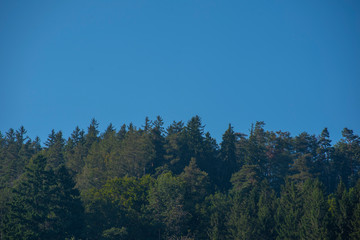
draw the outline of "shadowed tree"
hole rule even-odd
[[[319,137],[318,144],[316,161],[315,162],[315,176],[317,176],[324,185],[327,191],[329,192],[333,190],[334,186],[334,181],[332,181],[331,176],[331,159],[333,151],[331,144],[330,136],[327,128],[324,128]]]
[[[333,167],[335,175],[339,182],[339,178],[344,183],[346,187],[353,187],[356,183],[359,178],[360,160],[360,140],[359,136],[353,133],[353,131],[346,128],[344,128],[342,132],[343,137],[334,147],[334,155],[333,153],[334,166]]]
[[[28,166],[24,176],[15,188],[9,211],[6,217],[4,230],[3,231],[5,239],[62,239],[81,236],[82,228],[82,215],[83,211],[78,192],[74,188],[74,183],[64,167],[60,167],[56,175],[51,169],[46,171],[47,159],[41,155],[38,155],[31,160]]]
[[[223,135],[221,144],[219,145],[221,146],[220,151],[221,167],[219,168],[220,172],[221,179],[220,181],[222,184],[221,188],[223,191],[229,189],[231,185],[230,183],[230,179],[232,174],[237,171],[238,167],[237,165],[236,148],[235,143],[236,145],[236,137],[232,127],[230,123],[228,128]]]
[[[188,152],[188,148],[186,140],[186,135],[184,127],[184,123],[180,121],[181,122],[173,122],[167,129],[167,135],[165,139],[165,159],[171,170],[176,174],[180,174],[183,170],[187,163]]]
[[[156,168],[157,168],[161,166],[165,163],[164,155],[165,157],[165,151],[164,147],[165,143],[164,130],[163,124],[164,125],[162,118],[159,116],[157,116],[156,120],[155,120],[151,129],[148,127],[149,132],[150,130],[150,137],[154,150],[154,157],[151,161],[149,171],[150,173],[154,173]]]
[[[74,175],[80,174],[85,164],[85,160],[87,152],[85,145],[85,135],[84,137],[85,132],[78,127],[76,127],[74,131],[73,131],[66,144],[65,149],[66,157],[67,161],[66,162],[66,166],[71,170]]]
[[[60,131],[56,133],[53,129],[47,140],[45,143],[46,147],[46,154],[48,167],[56,169],[57,168],[61,165],[65,163],[64,155],[64,151],[65,141],[63,138],[62,132]]]

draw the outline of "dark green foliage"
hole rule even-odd
[[[333,184],[335,183],[331,180],[331,160],[333,152],[333,147],[331,146],[331,142],[329,133],[326,127],[319,136],[317,152],[317,157],[315,163],[315,176],[317,177],[323,182],[327,192],[331,192],[334,188]]]
[[[245,164],[252,165],[257,165],[259,168],[260,172],[263,177],[267,177],[269,174],[268,162],[266,154],[266,147],[265,143],[266,143],[267,134],[264,130],[263,128],[265,124],[264,122],[256,122],[255,127],[252,128],[251,131],[247,144],[246,151],[245,160]]]
[[[335,145],[334,152],[334,161],[333,165],[335,169],[335,177],[339,178],[344,183],[346,187],[353,187],[356,183],[359,178],[360,162],[360,140],[359,136],[354,134],[353,131],[346,128],[344,128],[343,132],[342,130],[343,139]]]
[[[140,177],[152,171],[153,163],[152,161],[155,156],[155,150],[149,135],[147,135],[142,131],[138,131],[130,127],[120,145],[120,146],[112,151],[112,157],[110,161],[114,171],[117,171],[112,175],[117,176],[124,176],[126,175]]]
[[[20,127],[19,130],[15,131],[11,129],[7,132],[5,137],[1,136],[0,141],[0,189],[11,186],[14,181],[24,172],[24,167],[29,161],[32,156],[41,150],[41,148],[39,145],[39,140],[37,137],[35,141],[32,141],[26,135],[25,137],[26,131],[24,127]]]
[[[53,214],[53,219],[56,223],[56,231],[55,233],[58,239],[63,239],[73,237],[79,237],[83,236],[84,222],[84,209],[82,203],[80,199],[80,195],[79,191],[75,187],[75,183],[67,170],[63,164],[55,173],[55,180],[53,188],[53,195],[51,201],[52,206],[50,206]]]
[[[352,189],[351,199],[352,205],[351,203],[352,209],[352,214],[350,222],[351,222],[351,228],[352,232],[350,234],[350,239],[360,239],[360,180],[358,180],[356,186],[353,188]]]
[[[331,216],[331,223],[330,227],[333,231],[331,233],[332,238],[337,239],[358,239],[359,233],[359,210],[358,210],[360,199],[360,181],[358,181],[358,184],[354,187],[347,190],[344,183],[340,182],[335,193],[329,196],[329,201],[328,199],[329,207],[329,212]]]
[[[287,180],[285,185],[282,190],[277,212],[276,216],[277,224],[278,239],[329,239],[329,231],[328,227],[330,215],[328,211],[329,207],[324,197],[321,184],[318,180],[306,180],[305,182],[296,184],[296,182]]]
[[[138,128],[132,124],[122,125],[119,131],[111,124],[100,134],[97,121],[93,118],[86,133],[77,126],[66,142],[61,131],[51,131],[43,149],[38,138],[32,140],[26,136],[25,128],[11,129],[4,135],[0,133],[0,239],[225,239],[360,239],[360,138],[352,130],[345,128],[342,133],[343,137],[337,144],[331,145],[330,135],[326,127],[318,136],[304,132],[294,137],[283,131],[265,131],[265,122],[255,122],[248,135],[235,132],[231,124],[224,133],[220,144],[207,132],[199,116],[192,117],[187,123],[174,122],[165,129],[163,119],[159,116],[153,121],[146,117],[144,126]]]
[[[323,194],[322,188],[319,181],[312,181],[310,180],[305,183],[302,190],[303,206],[303,215],[300,220],[300,235],[301,239],[328,239],[328,232],[327,228],[328,222],[328,206]]]
[[[46,154],[48,167],[56,169],[57,168],[61,165],[65,164],[64,153],[65,140],[63,139],[62,132],[60,131],[56,133],[53,129],[52,132],[49,136],[47,141],[45,142],[46,148]]]
[[[281,192],[281,195],[279,199],[278,207],[276,215],[276,220],[277,224],[276,224],[278,236],[277,239],[300,239],[300,231],[299,226],[301,217],[303,213],[303,208],[302,204],[303,204],[300,191],[299,191],[294,182],[287,181]]]
[[[275,199],[276,199],[274,191],[270,189],[266,181],[261,182],[263,183],[259,183],[250,188],[237,191],[236,189],[232,189],[230,201],[230,211],[228,215],[228,220],[227,224],[229,233],[229,239],[274,239],[276,235],[275,230],[275,223],[273,218],[275,211]]]
[[[207,162],[207,164],[203,167],[203,171],[207,173],[208,173],[209,179],[211,184],[211,188],[212,192],[213,192],[215,188],[221,185],[221,176],[219,175],[222,164],[221,163],[218,156],[219,148],[217,144],[215,139],[211,137],[209,132],[208,131],[205,135],[204,148],[204,156]]]
[[[222,161],[220,166],[219,167],[219,171],[220,181],[219,181],[222,185],[219,187],[223,190],[225,190],[229,189],[230,185],[230,179],[232,174],[237,171],[238,167],[237,163],[236,148],[236,136],[230,123],[228,128],[223,135],[221,145],[220,143],[221,148],[220,153],[220,158]]]
[[[185,208],[185,197],[186,189],[185,182],[179,177],[174,176],[170,171],[159,175],[154,185],[150,188],[149,195],[149,211],[151,212],[153,223],[156,227],[156,231],[161,239],[165,239],[187,235],[187,228],[190,215]]]
[[[163,126],[164,124],[162,119],[159,115],[155,121],[154,120],[153,127],[150,129],[150,126],[146,126],[146,127],[145,131],[149,130],[150,130],[150,138],[151,142],[153,146],[154,153],[149,165],[148,166],[148,172],[151,173],[155,173],[155,169],[165,164],[165,145],[164,128]]]
[[[269,142],[266,147],[266,156],[268,160],[267,169],[268,174],[267,178],[271,186],[275,191],[280,192],[280,188],[284,183],[284,179],[289,173],[289,167],[293,160],[292,157],[292,140],[290,136],[290,133],[286,132],[279,131],[275,133],[270,133],[268,139]]]
[[[9,210],[6,216],[3,232],[4,239],[61,239],[75,237],[80,237],[82,233],[83,213],[78,191],[74,189],[74,183],[65,168],[61,167],[55,174],[53,170],[46,170],[47,160],[41,154],[32,159],[23,177],[16,186],[9,206]]]
[[[82,192],[85,192],[91,188],[95,188],[99,189],[106,181],[106,175],[105,162],[101,154],[100,149],[100,145],[98,142],[94,142],[91,147],[85,160],[85,164],[81,172],[77,177],[77,185]]]
[[[167,129],[167,135],[165,139],[166,140],[165,149],[166,155],[165,153],[165,158],[167,163],[172,171],[177,174],[181,173],[184,168],[187,164],[188,158],[188,145],[186,141],[186,134],[183,122],[173,122]]]
[[[99,140],[98,135],[99,135],[98,126],[99,125],[96,119],[94,117],[91,121],[90,125],[89,125],[87,133],[85,137],[86,141],[86,145],[87,149],[90,149],[93,143],[98,141]]]
[[[184,202],[184,210],[188,213],[190,217],[188,225],[188,229],[195,235],[200,236],[202,230],[199,224],[201,217],[199,211],[200,205],[205,198],[208,194],[210,188],[208,174],[200,170],[197,166],[195,158],[192,158],[188,166],[186,166],[183,172],[180,177],[184,182],[185,187]]]
[[[185,128],[187,146],[189,157],[188,162],[193,157],[197,159],[200,164],[201,167],[206,164],[203,153],[204,149],[203,150],[204,144],[204,127],[201,122],[201,120],[199,116],[195,116],[188,122],[186,127]]]
[[[84,132],[82,129],[81,131],[79,127],[76,127],[69,138],[65,147],[66,157],[67,158],[66,165],[72,172],[75,175],[80,174],[85,164],[85,160],[87,153],[87,151],[85,145],[85,139]]]
[[[227,215],[229,212],[230,207],[230,203],[226,195],[218,192],[213,195],[208,196],[205,200],[202,205],[201,212],[202,216],[201,220],[199,224],[204,230],[202,239],[221,240],[228,239],[228,230],[226,224]]]
[[[102,237],[105,239],[146,239],[151,236],[151,229],[150,220],[145,217],[145,206],[148,204],[147,195],[153,180],[148,174],[139,179],[132,177],[115,178],[106,182],[106,184],[100,189],[89,192],[87,196],[87,204],[86,214],[87,212],[88,234],[90,239],[99,239]]]

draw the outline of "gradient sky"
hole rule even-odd
[[[137,127],[143,125],[146,115],[153,119],[158,115],[162,116],[167,126],[174,120],[187,122],[194,114],[200,116],[208,131],[220,142],[223,133],[231,122],[235,130],[247,134],[252,122],[265,121],[267,130],[277,130],[290,131],[293,137],[304,131],[318,135],[327,126],[335,143],[341,136],[341,130],[345,127],[352,128],[357,135],[360,131],[360,0],[334,1],[330,0],[316,1],[131,1],[36,1],[0,0],[0,130],[3,134],[10,128],[18,128],[23,124],[31,138],[39,136],[44,142],[52,129],[61,130],[67,138],[77,125],[85,130],[94,116],[100,124],[100,131],[104,130],[111,121],[118,130],[122,124],[134,123]]]

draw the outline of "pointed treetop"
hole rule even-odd
[[[145,121],[145,123],[143,127],[145,132],[149,131],[151,127],[152,122],[150,122],[152,121],[148,119],[150,118],[146,116]]]
[[[349,128],[344,128],[342,131],[342,135],[346,142],[351,143],[359,143],[360,141],[359,136],[353,133],[353,130],[347,129]]]

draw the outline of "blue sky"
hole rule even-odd
[[[0,0],[0,130],[3,134],[10,128],[18,128],[23,125],[32,139],[38,135],[44,142],[52,129],[61,130],[67,138],[76,126],[86,129],[94,116],[99,122],[101,131],[111,122],[118,130],[122,124],[132,122],[137,126],[142,126],[146,115],[153,119],[158,115],[162,116],[167,125],[173,121],[188,121],[193,115],[199,115],[209,132],[219,141],[230,122],[238,132],[247,133],[252,123],[265,120],[267,130],[291,131],[292,137],[304,131],[318,135],[324,127],[328,127],[332,140],[337,141],[341,136],[341,130],[346,127],[360,133],[360,2],[356,0],[340,1],[122,1],[25,1]]]

